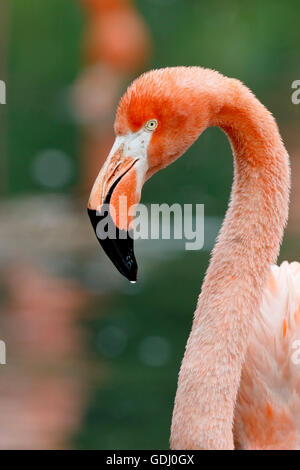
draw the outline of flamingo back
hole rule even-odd
[[[255,319],[243,368],[235,411],[234,431],[236,448],[245,449],[300,449],[300,263],[295,262],[289,263],[285,261],[279,266],[271,266],[271,272],[263,296],[259,313]]]

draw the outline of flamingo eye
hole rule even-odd
[[[154,131],[157,127],[158,123],[156,119],[152,119],[150,120],[146,123],[144,127],[145,127],[145,130],[152,131]]]

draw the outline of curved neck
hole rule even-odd
[[[238,81],[226,78],[211,97],[211,114],[209,123],[220,127],[229,137],[234,155],[234,179],[229,207],[218,238],[202,288],[180,373],[172,423],[171,444],[173,448],[207,449],[214,448],[233,448],[232,426],[235,402],[238,389],[242,365],[247,347],[247,340],[254,314],[258,311],[263,289],[270,266],[277,258],[285,224],[287,220],[290,182],[288,156],[280,137],[277,126],[272,116],[247,88]]]
[[[259,303],[270,265],[276,262],[288,214],[290,179],[289,161],[287,152],[283,144],[274,118],[246,87],[236,80],[229,80],[230,84],[226,90],[224,102],[212,118],[212,124],[219,126],[227,135],[232,147],[234,159],[234,177],[229,206],[212,257],[202,291],[202,296],[207,295],[209,284],[213,284],[215,290],[218,271],[222,270],[219,282],[223,281],[226,274],[230,275],[231,282],[236,279],[235,285],[242,285],[251,296],[252,302]],[[231,306],[235,301],[235,296],[231,290]],[[220,295],[224,300],[224,292]],[[238,298],[244,294],[240,293]]]

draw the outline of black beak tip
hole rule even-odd
[[[132,269],[128,271],[128,274],[123,273],[125,274],[124,275],[130,282],[131,283],[136,283],[137,281],[137,267],[136,265],[136,269],[132,270]]]
[[[122,253],[119,259],[119,253],[116,255],[115,249],[116,247],[114,244],[113,249],[109,254],[107,249],[106,253],[117,268],[121,274],[125,277],[132,283],[136,283],[137,279],[138,268],[136,260],[134,255],[133,248],[133,241],[130,237],[129,239],[114,240],[117,242],[117,249],[121,249]],[[98,239],[98,240],[103,249],[103,240]]]
[[[134,253],[133,244],[133,240],[130,236],[129,233],[123,230],[119,230],[115,225],[111,218],[109,218],[106,225],[97,225],[106,217],[107,219],[107,212],[105,216],[98,211],[88,208],[88,214],[95,233],[99,243],[107,255],[121,274],[128,279],[131,283],[135,283],[137,280],[137,276],[138,268]],[[113,237],[107,237],[108,233],[113,234]],[[109,223],[109,230],[106,229]],[[104,233],[99,233],[102,229]]]

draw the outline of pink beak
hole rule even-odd
[[[137,160],[128,156],[124,156],[122,144],[118,149],[113,148],[97,178],[92,189],[88,204],[88,214],[98,240],[105,252],[122,275],[132,282],[137,281],[137,263],[134,255],[132,234],[130,232],[130,224],[133,215],[129,215],[129,208],[139,201],[139,196],[137,193],[137,173],[135,167]]]

